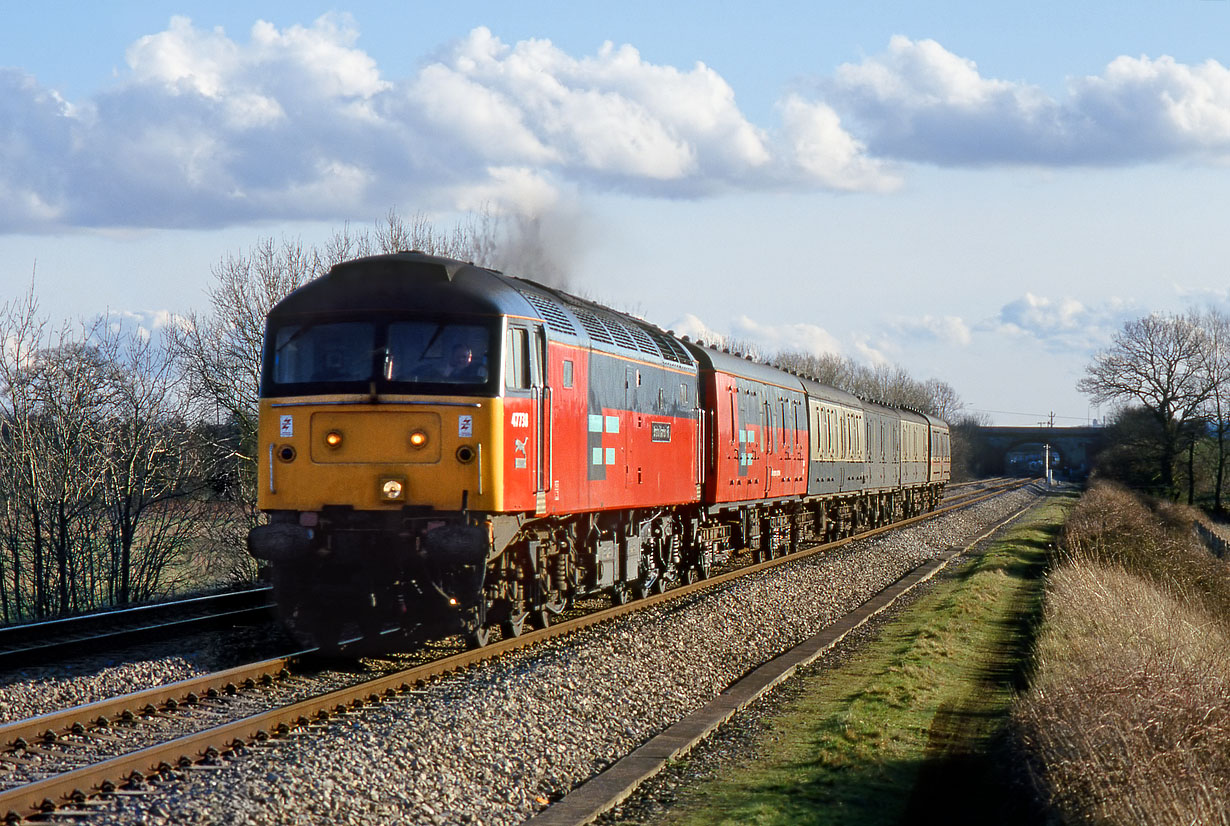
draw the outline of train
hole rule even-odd
[[[297,638],[321,647],[371,654],[410,650],[431,639],[461,634],[472,647],[544,626],[579,598],[603,597],[617,604],[703,578],[737,553],[762,561],[936,508],[950,475],[950,438],[947,423],[924,412],[881,404],[661,329],[653,324],[548,286],[462,261],[411,251],[347,260],[283,298],[267,315],[257,427],[259,506],[268,520],[250,531],[247,544],[272,581],[281,619]]]

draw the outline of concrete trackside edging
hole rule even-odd
[[[974,547],[1035,506],[1035,501],[963,546],[951,546],[942,556],[920,565],[858,607],[812,637],[748,673],[703,706],[695,710],[525,822],[525,826],[584,826],[629,797],[641,783],[658,773],[671,761],[685,754],[742,709],[794,674],[799,667],[810,664],[836,645],[853,631],[887,609],[909,591],[930,579],[953,559]]]

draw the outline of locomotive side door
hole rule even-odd
[[[505,466],[505,499],[509,509],[532,509],[540,514],[545,512],[551,466],[549,454],[550,430],[550,394],[546,381],[546,341],[542,328],[519,324],[508,324],[504,406],[506,411]]]
[[[547,343],[543,326],[534,326],[531,336],[531,374],[532,396],[535,400],[536,421],[533,426],[535,437],[535,476],[536,514],[546,513],[546,503],[552,483],[552,468],[551,457],[552,441],[551,390],[548,380]]]

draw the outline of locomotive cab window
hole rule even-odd
[[[328,383],[366,380],[370,376],[375,338],[373,324],[360,322],[341,322],[337,323],[312,323],[289,325],[279,328],[272,338],[274,380],[279,383]]]
[[[505,385],[508,389],[523,390],[530,388],[531,375],[530,368],[530,353],[527,330],[520,328],[509,328],[508,333],[505,378]]]
[[[267,332],[262,394],[268,396],[323,392],[356,393],[387,392],[431,393],[453,393],[465,385],[468,391],[486,390],[489,378],[488,360],[492,333],[490,325],[480,321],[453,321],[437,319],[353,320],[333,317],[308,319],[271,325]]]
[[[389,325],[384,378],[396,382],[439,382],[451,384],[485,383],[488,375],[488,332],[483,326],[472,324],[445,324],[423,321],[394,322]]]

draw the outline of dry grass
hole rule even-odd
[[[1170,506],[1153,510],[1123,490],[1095,487],[1076,508],[1065,527],[1059,565],[1049,574],[1043,626],[1037,641],[1034,681],[1014,710],[1014,731],[1036,789],[1052,806],[1059,822],[1083,823],[1230,824],[1230,611],[1230,577],[1224,564],[1210,558],[1191,537],[1190,514]]]
[[[1195,527],[1200,512],[1186,506],[1165,502],[1146,503],[1133,493],[1114,485],[1100,483],[1085,494],[1066,521],[1061,537],[1058,562],[1088,562],[1119,567],[1154,583],[1182,599],[1197,601],[1212,614],[1230,624],[1230,570],[1225,562],[1211,555],[1196,534]]]

